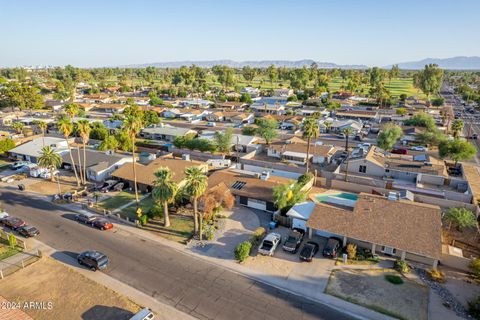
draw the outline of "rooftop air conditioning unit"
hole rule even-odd
[[[189,161],[191,161],[190,156],[190,154],[182,154],[182,160]]]

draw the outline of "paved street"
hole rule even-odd
[[[203,319],[352,319],[352,317],[323,305],[306,301],[301,298],[244,277],[190,256],[180,253],[169,247],[137,237],[127,232],[115,228],[111,231],[103,232],[78,223],[72,220],[74,214],[48,202],[30,199],[27,194],[11,191],[1,190],[0,196],[4,209],[13,215],[23,218],[30,224],[37,226],[42,232],[37,239],[58,250],[70,255],[89,249],[95,249],[103,252],[110,257],[111,263],[107,272],[111,276],[170,305],[195,317]]]

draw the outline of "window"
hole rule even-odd
[[[366,165],[360,165],[359,168],[359,172],[362,173],[366,173]]]

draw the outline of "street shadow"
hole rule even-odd
[[[81,267],[77,262],[77,257],[79,253],[75,252],[67,251],[56,251],[50,256],[56,260],[69,265],[72,266],[80,268]]]
[[[128,310],[113,306],[95,305],[86,311],[81,315],[81,319],[86,320],[128,320],[135,314]]]

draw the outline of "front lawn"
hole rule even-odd
[[[10,257],[22,251],[21,247],[17,246],[13,247],[13,248],[9,246],[8,242],[3,240],[0,240],[0,260],[2,260]]]
[[[332,271],[327,287],[325,291],[326,293],[356,304],[366,307],[381,313],[401,319],[409,319],[428,320],[428,305],[429,289],[425,286],[401,277],[397,272],[388,270],[336,270]],[[390,279],[394,276],[396,282],[398,277],[404,282],[396,284],[387,281],[386,276]]]
[[[133,203],[133,204],[121,210],[120,213],[122,216],[127,217],[131,219],[138,219],[137,215],[136,210],[137,212],[137,207],[136,203]],[[142,210],[142,213],[145,214],[149,211],[151,207],[153,207],[154,203],[153,199],[151,195],[149,195],[149,196],[140,201],[139,204]],[[131,201],[135,199],[134,195]]]
[[[168,229],[163,226],[163,218],[157,218],[149,220],[148,224],[142,227],[145,229],[169,240],[177,242],[184,244],[192,237],[194,227],[193,218],[187,217],[179,217],[179,216],[170,214],[170,221],[171,225]]]
[[[99,206],[107,210],[113,211],[114,210],[130,202],[135,200],[135,196],[133,193],[123,192],[119,192],[118,194],[103,201],[99,203]]]

